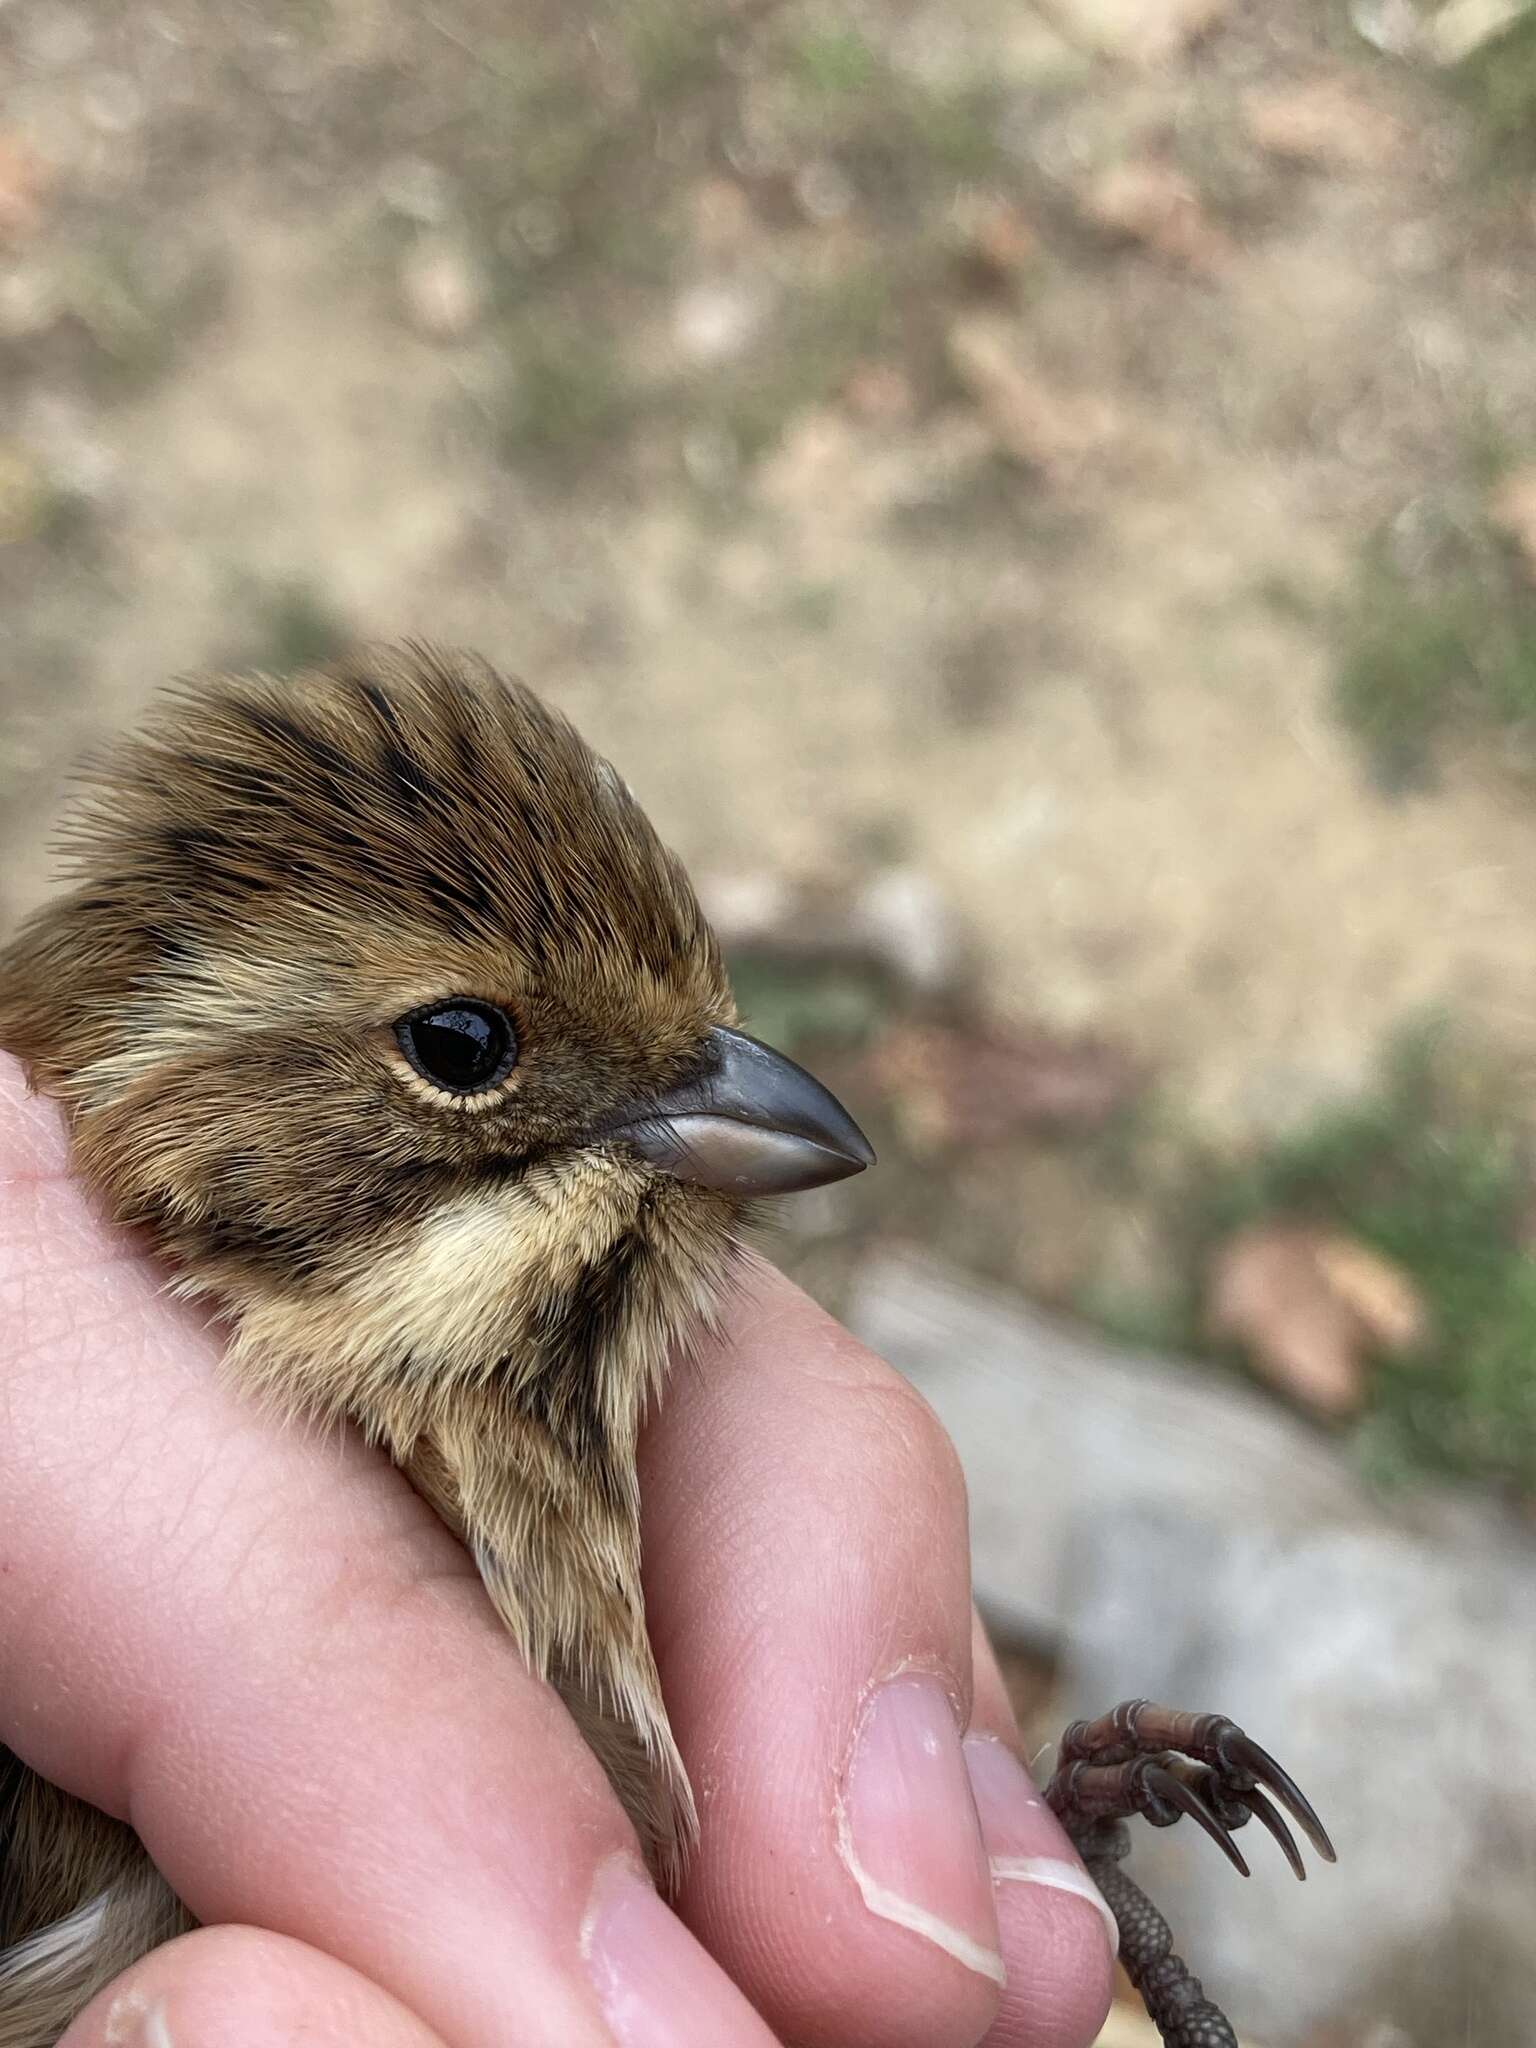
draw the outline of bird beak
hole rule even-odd
[[[631,1144],[642,1156],[678,1178],[745,1198],[802,1191],[846,1178],[874,1163],[874,1153],[864,1135],[833,1095],[795,1062],[743,1033],[717,1026],[708,1033],[703,1070],[658,1098],[621,1113],[621,1119],[597,1135]]]

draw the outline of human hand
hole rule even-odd
[[[1011,1757],[1012,1721],[994,1664],[970,1618],[963,1487],[948,1442],[915,1392],[767,1268],[756,1269],[719,1345],[677,1374],[643,1447],[647,1604],[672,1720],[699,1797],[703,1837],[675,1915],[650,1890],[620,1806],[554,1695],[523,1669],[464,1552],[394,1469],[359,1443],[276,1428],[219,1381],[217,1333],[160,1292],[157,1271],[99,1223],[70,1179],[57,1110],[25,1096],[15,1064],[0,1058],[0,1354],[6,1359],[0,1502],[0,1737],[44,1774],[132,1823],[204,1928],[142,1961],[73,2025],[60,2048],[256,2048],[275,2039],[394,2048],[765,2048],[776,2038],[816,2048],[1077,2048],[1091,2039],[1108,1997],[1109,1943],[1063,1834]]]

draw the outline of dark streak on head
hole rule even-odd
[[[385,790],[411,812],[418,810],[431,794],[424,767],[393,741],[386,741],[381,750],[381,775]]]
[[[361,685],[362,694],[373,710],[381,726],[392,736],[398,737],[401,729],[395,710],[387,692],[373,679],[365,679]]]
[[[310,763],[321,772],[322,786],[330,793],[334,784],[344,787],[352,772],[352,764],[341,750],[315,729],[313,722],[300,719],[261,703],[248,701],[241,705],[242,714],[250,728],[281,754]]]
[[[318,1217],[311,1223],[265,1224],[240,1213],[212,1213],[198,1220],[194,1233],[203,1255],[221,1260],[231,1260],[272,1280],[302,1285],[323,1270],[334,1234],[326,1220]]]

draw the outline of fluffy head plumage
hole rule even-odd
[[[31,922],[0,963],[0,1037],[75,1114],[81,1162],[124,1220],[149,1226],[166,1250],[219,1291],[243,1265],[268,1286],[293,1286],[336,1263],[352,1241],[490,1182],[546,1169],[622,1102],[664,1088],[696,1059],[705,1031],[734,1015],[717,948],[685,876],[620,780],[559,714],[473,657],[416,647],[371,649],[293,679],[212,677],[168,691],[147,730],[115,751],[68,834],[77,887]],[[413,1073],[393,1040],[393,1021],[419,1004],[452,995],[489,997],[515,1017],[521,1054],[503,1089],[452,1103]]]

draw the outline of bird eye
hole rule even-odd
[[[407,1059],[419,1074],[448,1093],[466,1095],[481,1092],[501,1080],[516,1062],[518,1046],[511,1020],[498,1006],[472,999],[456,998],[416,1010],[395,1023],[396,1038]]]

